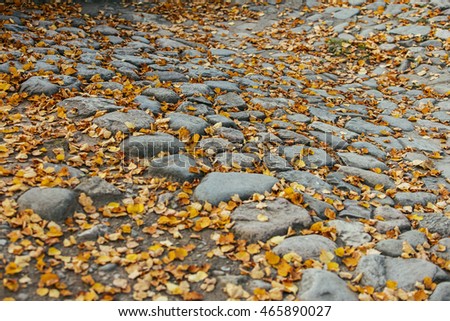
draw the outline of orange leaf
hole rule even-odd
[[[270,251],[268,251],[267,253],[266,251],[265,257],[267,261],[270,265],[275,265],[279,263],[280,261],[280,257],[274,253]]]
[[[11,275],[19,273],[22,271],[22,267],[18,266],[16,263],[12,262],[10,262],[5,268],[5,273]]]

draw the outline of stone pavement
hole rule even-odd
[[[0,215],[0,273],[5,276],[0,296],[22,300],[43,299],[161,299],[350,300],[450,300],[450,111],[449,24],[450,4],[447,0],[385,2],[350,0],[348,5],[335,7],[308,1],[304,8],[255,5],[236,7],[209,6],[181,9],[166,6],[121,8],[105,5],[96,17],[80,14],[81,8],[44,6],[4,12],[0,17],[2,40],[0,55],[1,132],[0,137],[1,210]]]

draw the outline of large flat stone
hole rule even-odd
[[[301,281],[298,283],[299,289],[297,296],[301,301],[357,301],[358,297],[357,294],[351,291],[344,280],[340,279],[336,274],[328,271],[310,268],[303,272]]]
[[[359,177],[363,179],[363,183],[369,186],[373,187],[379,184],[383,185],[385,189],[396,187],[394,183],[387,175],[383,174],[379,174],[371,171],[358,168],[354,167],[345,166],[341,166],[338,170],[339,173],[342,173],[348,176],[355,176]]]
[[[101,98],[95,97],[82,97],[78,97],[68,98],[57,104],[62,107],[66,110],[68,118],[86,118],[94,115],[98,111],[105,111],[109,112],[116,111],[124,107],[122,107],[115,104],[114,100],[110,99]]]
[[[304,261],[310,259],[319,260],[320,254],[324,251],[329,252],[333,254],[337,246],[334,242],[327,238],[319,235],[306,235],[304,236],[296,236],[290,237],[282,241],[280,244],[273,248],[273,252],[279,255],[284,255],[292,252],[297,254],[302,257]]]
[[[290,227],[296,229],[309,227],[312,223],[311,218],[305,209],[295,205],[283,198],[278,198],[274,200],[265,202],[266,207],[258,208],[258,203],[249,203],[241,205],[230,215],[235,223],[233,229],[238,237],[249,242],[266,241],[270,238],[277,235],[285,235]]]
[[[381,255],[368,255],[361,258],[355,272],[357,274],[362,273],[361,285],[373,286],[377,291],[381,291],[386,285],[386,281],[391,280],[397,282],[398,288],[408,291],[414,290],[416,282],[423,282],[424,278],[429,277],[435,282],[450,281],[450,276],[445,273],[442,269],[430,262],[420,259],[412,259],[392,258]]]
[[[195,199],[202,201],[206,201],[214,205],[218,204],[222,201],[229,201],[233,195],[237,194],[242,200],[250,198],[255,193],[263,194],[265,191],[270,192],[274,184],[278,182],[278,179],[267,175],[246,173],[218,173],[214,172],[207,175],[196,188],[193,195]]]
[[[20,210],[31,209],[36,213],[46,220],[58,222],[62,222],[73,214],[77,205],[76,193],[69,189],[57,188],[32,188],[20,196],[17,202]]]
[[[94,123],[99,126],[105,128],[114,133],[120,131],[124,133],[129,133],[131,128],[137,131],[144,128],[146,129],[150,128],[150,124],[154,122],[154,119],[145,112],[141,110],[130,110],[127,112],[119,112],[119,111],[106,114],[95,119],[94,118]]]
[[[132,136],[124,140],[121,145],[121,149],[127,159],[135,157],[140,158],[150,158],[158,156],[159,153],[163,152],[171,154],[175,154],[184,149],[185,145],[175,137],[171,135],[163,133],[156,133],[151,135]]]

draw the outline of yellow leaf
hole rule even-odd
[[[53,247],[51,247],[48,251],[48,255],[50,256],[54,256],[62,254],[61,253],[61,251]]]
[[[273,244],[271,245],[277,245],[281,243],[286,237],[287,236],[275,236],[273,237],[269,240],[269,243]]]
[[[281,260],[280,264],[277,267],[278,275],[285,277],[286,276],[291,272],[292,268],[286,261],[282,260]]]
[[[211,221],[209,217],[201,217],[195,222],[194,231],[198,231],[202,230],[207,227],[211,224]]]
[[[189,281],[192,282],[196,283],[202,281],[208,277],[208,274],[203,271],[198,271],[197,273],[189,275],[188,278]]]
[[[138,214],[140,214],[144,212],[144,205],[142,204],[128,204],[126,209],[128,213],[133,215]]]
[[[387,280],[386,283],[386,287],[393,290],[397,289],[397,282],[392,280]]]
[[[265,253],[265,257],[267,261],[270,265],[275,265],[279,263],[280,261],[280,257],[274,253],[270,251],[269,251]]]
[[[37,294],[42,297],[42,296],[46,296],[49,292],[49,289],[47,288],[38,288],[36,291]]]
[[[250,254],[248,252],[244,251],[240,251],[238,252],[237,252],[235,256],[236,256],[237,259],[244,262],[248,262],[250,259]]]
[[[72,75],[76,73],[78,71],[74,69],[75,68],[70,67],[68,68],[65,70],[64,69],[64,74],[67,75]]]
[[[257,216],[257,220],[261,222],[265,222],[269,221],[269,219],[266,215],[262,214],[258,214]]]
[[[176,249],[175,250],[175,254],[176,258],[178,258],[180,260],[184,260],[184,258],[188,255],[188,251],[184,248],[178,248]]]
[[[59,276],[53,273],[46,273],[42,275],[41,276],[39,284],[41,286],[45,285],[46,286],[50,286],[55,284],[59,282]]]
[[[345,252],[344,248],[340,247],[338,248],[337,248],[334,250],[335,254],[339,257],[343,257]]]
[[[126,120],[125,124],[128,129],[134,129],[135,128],[135,124],[134,124],[130,122],[127,122]]]
[[[16,263],[12,262],[10,262],[5,268],[5,273],[11,275],[19,273],[22,271],[22,267],[18,266]]]
[[[372,169],[374,172],[379,174],[383,172],[382,171],[381,169],[377,167],[378,168],[374,168]]]
[[[319,258],[319,260],[323,263],[327,264],[331,262],[334,257],[334,255],[330,252],[323,250],[322,249]]]
[[[47,231],[47,236],[52,237],[58,237],[63,235],[63,234],[59,228],[55,226],[51,226],[49,229],[48,233]]]
[[[339,270],[339,264],[335,262],[330,262],[328,263],[327,264],[327,268],[329,271],[333,271],[338,272]]]
[[[0,91],[6,91],[10,88],[10,84],[2,82],[1,84],[0,82]]]

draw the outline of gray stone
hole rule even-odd
[[[185,75],[181,73],[173,71],[157,71],[153,72],[147,72],[144,76],[149,77],[157,76],[160,81],[163,82],[188,82],[189,78]]]
[[[222,153],[226,151],[229,151],[233,149],[233,144],[229,141],[225,139],[221,138],[203,138],[197,145],[197,147],[201,148],[206,151],[208,155],[210,155],[218,153]]]
[[[411,229],[411,224],[407,217],[398,210],[390,206],[382,206],[375,209],[373,213],[373,217],[377,220],[375,227],[379,232],[384,234],[390,230],[392,230],[397,227],[402,231],[406,231]]]
[[[233,229],[238,237],[246,240],[250,243],[255,243],[259,241],[265,242],[272,237],[278,235],[285,235],[290,227],[294,229],[300,229],[307,228],[312,224],[312,220],[306,210],[289,202],[289,201],[283,198],[278,198],[272,201],[263,202],[266,207],[261,208],[257,207],[258,203],[249,203],[241,205],[232,212],[231,217],[235,223]]]
[[[250,102],[254,105],[258,105],[265,109],[270,110],[276,109],[279,108],[288,108],[293,105],[294,101],[284,98],[253,98]]]
[[[384,132],[390,133],[394,132],[390,128],[386,126],[376,125],[366,121],[360,118],[353,118],[345,124],[345,128],[351,131],[361,134],[363,133],[368,134],[372,134],[379,135],[383,133]]]
[[[221,173],[215,172],[207,175],[196,188],[193,195],[195,199],[202,201],[206,201],[214,205],[218,204],[222,201],[226,201],[230,200],[232,196],[236,194],[243,200],[250,198],[255,193],[263,194],[265,191],[270,192],[274,184],[278,182],[276,178],[260,174],[242,173],[236,173],[232,172],[228,173]]]
[[[214,162],[218,162],[217,163],[227,167],[249,168],[251,169],[255,167],[255,163],[257,163],[260,161],[256,155],[249,153],[235,153],[225,152],[217,155]]]
[[[90,197],[98,205],[104,205],[112,201],[117,201],[123,197],[122,192],[116,187],[105,180],[97,176],[93,176],[83,180],[76,186],[75,191],[79,193],[84,193]]]
[[[303,271],[301,282],[298,283],[299,291],[297,295],[298,299],[302,301],[357,301],[358,297],[356,293],[352,292],[348,287],[345,281],[341,279],[335,274],[328,271],[310,268]]]
[[[85,64],[81,64],[79,63],[76,67],[77,72],[76,75],[81,77],[87,80],[90,80],[93,76],[98,75],[105,81],[107,81],[113,78],[115,74],[114,72],[108,69],[97,66]]]
[[[366,243],[370,242],[372,238],[369,234],[364,231],[364,225],[359,222],[350,222],[339,220],[332,220],[328,222],[328,226],[333,226],[336,228],[337,236],[336,244],[342,243],[343,246],[347,246],[358,247]]]
[[[332,157],[323,150],[318,148],[309,148],[302,145],[294,145],[292,146],[281,146],[278,150],[280,154],[285,156],[288,161],[292,163],[297,159],[301,158],[305,162],[306,166],[311,168],[315,168],[323,166],[334,166],[335,161]],[[307,154],[305,150],[308,150]]]
[[[31,209],[45,220],[59,222],[63,222],[73,214],[77,205],[77,201],[76,194],[72,190],[60,188],[40,188],[36,187],[30,189],[20,196],[17,201],[19,210]]]
[[[231,119],[225,116],[216,114],[214,115],[207,115],[206,118],[208,122],[214,125],[215,124],[221,123],[223,127],[229,127],[236,128],[237,126],[235,122]]]
[[[189,68],[188,74],[192,79],[196,79],[200,78],[204,79],[211,78],[229,78],[229,75],[224,72],[223,72],[218,69],[214,68],[196,65]],[[221,83],[220,86],[225,86],[226,84]],[[221,87],[212,87],[212,89],[219,88]],[[227,90],[230,91],[235,91],[233,90]]]
[[[130,125],[134,130],[138,131],[141,129],[146,128],[146,129],[150,128],[150,124],[154,123],[154,119],[145,112],[141,110],[129,110],[127,113],[118,111],[109,113],[94,119],[94,123],[99,126],[107,129],[115,133],[119,131],[126,133],[130,133]]]
[[[279,138],[288,143],[310,145],[312,141],[307,137],[290,130],[286,129],[278,129],[276,133]]]
[[[326,178],[327,183],[340,190],[348,192],[353,191],[359,194],[361,191],[359,188],[344,181],[345,179],[345,175],[341,173],[335,172],[331,172],[333,173],[328,174]]]
[[[93,33],[97,32],[102,34],[103,35],[115,35],[115,36],[119,35],[119,31],[116,29],[106,25],[100,25],[92,27],[90,31]]]
[[[393,257],[400,257],[403,252],[403,241],[396,239],[389,239],[385,240],[379,241],[375,247],[376,250],[380,251],[382,255]]]
[[[125,62],[133,65],[137,67],[142,67],[146,65],[150,65],[154,63],[154,60],[148,58],[144,58],[139,56],[117,54],[113,56],[121,62]],[[129,67],[131,66],[121,64],[123,65],[120,66],[125,67]],[[116,63],[117,62],[113,61],[112,64]]]
[[[109,230],[108,226],[101,224],[99,224],[89,229],[85,230],[78,234],[77,239],[77,241],[82,241],[80,242],[89,241],[94,241],[98,239],[98,237],[105,235]]]
[[[222,109],[227,110],[233,108],[237,108],[240,110],[244,110],[247,106],[245,101],[242,98],[242,97],[237,94],[233,92],[231,92],[226,94],[218,96],[215,100],[216,104],[220,105]]]
[[[426,241],[427,243],[427,238],[425,234],[419,231],[415,230],[410,230],[412,231],[407,231],[401,234],[398,239],[402,241],[406,241],[407,242],[414,248],[415,248],[419,245],[423,245]]]
[[[405,148],[411,148],[422,151],[431,152],[440,152],[441,148],[439,144],[434,141],[429,139],[424,139],[419,137],[415,137],[413,138],[399,138],[398,140],[402,145]]]
[[[334,13],[334,18],[336,19],[345,20],[350,18],[358,14],[359,14],[360,10],[356,8],[344,8]]]
[[[395,138],[391,137],[373,137],[373,136],[369,139],[380,145],[384,150],[389,152],[390,151],[393,149],[400,150],[404,149],[403,148],[402,144]]]
[[[437,266],[427,261],[420,259],[412,259],[392,258],[381,255],[368,255],[361,258],[355,272],[356,274],[363,273],[361,284],[375,287],[376,291],[381,291],[386,285],[386,281],[391,280],[397,282],[398,288],[408,291],[414,290],[416,282],[423,282],[425,277],[430,277],[434,282],[438,282],[450,280],[450,276]]]
[[[438,284],[435,289],[431,296],[429,297],[429,301],[450,301],[450,282],[443,282],[439,284]]]
[[[319,260],[320,255],[322,251],[330,252],[330,253],[334,254],[334,251],[337,247],[335,243],[329,239],[325,237],[318,235],[314,235],[296,236],[290,237],[282,241],[280,244],[273,248],[273,252],[281,256],[292,252],[297,254],[303,258],[303,262],[309,259]]]
[[[173,90],[165,88],[147,88],[142,92],[142,96],[143,95],[151,97],[155,97],[159,102],[176,103],[180,100],[180,97]]]
[[[450,220],[447,216],[438,213],[432,214],[419,213],[418,215],[422,216],[423,218],[419,223],[419,227],[428,229],[432,233],[437,233],[444,237],[450,237]]]
[[[449,9],[450,7],[450,3],[446,0],[430,0],[430,4],[431,4],[441,9]]]
[[[418,35],[425,36],[429,34],[431,30],[431,27],[426,25],[425,26],[417,25],[410,25],[408,26],[402,26],[389,30],[388,33],[398,35],[409,35],[414,36]]]
[[[325,108],[322,108],[310,107],[309,110],[311,116],[315,116],[316,117],[322,121],[333,122],[339,117]]]
[[[311,210],[321,219],[326,220],[330,219],[325,215],[326,210],[328,209],[334,211],[336,211],[334,207],[328,203],[317,199],[305,193],[303,195],[303,199],[305,206],[306,210]]]
[[[431,248],[431,253],[435,254],[436,256],[445,260],[448,261],[450,260],[450,237],[445,237],[447,238],[440,239],[438,243]]]
[[[214,91],[207,85],[206,84],[194,83],[187,83],[180,86],[181,91],[185,96],[202,95],[210,96],[214,95]]]
[[[309,131],[309,134],[315,137],[320,141],[325,143],[335,150],[339,150],[344,149],[348,147],[348,143],[343,139],[339,137],[328,132],[313,131]]]
[[[321,179],[321,178],[306,171],[292,170],[279,173],[277,176],[284,179],[289,182],[296,182],[306,187],[306,188],[310,188],[315,190],[319,192],[327,191],[331,191],[332,187],[327,183]]]
[[[363,183],[369,186],[374,187],[379,184],[383,185],[385,189],[395,188],[394,182],[386,175],[382,174],[378,174],[374,172],[354,167],[345,166],[341,166],[338,170],[339,173],[342,173],[348,176],[355,176],[359,177],[363,179]]]
[[[424,206],[428,204],[429,203],[436,203],[437,199],[437,196],[431,193],[425,192],[399,192],[394,196],[394,201],[398,204],[402,206],[412,206],[416,204],[420,204]]]
[[[159,38],[157,39],[156,39],[155,43],[158,47],[163,48],[175,49],[182,48],[189,48],[190,46],[175,40],[164,38]]]
[[[202,175],[196,171],[192,171],[191,168],[197,168],[197,162],[192,158],[183,154],[174,154],[176,155],[171,155],[153,159],[150,164],[147,174],[154,177],[165,177],[172,181],[174,181],[182,183],[187,181],[191,182],[198,178],[200,178]]]
[[[105,38],[105,42],[108,42],[114,45],[120,44],[124,42],[124,39],[120,37],[114,36],[109,36]]]
[[[116,111],[122,108],[122,107],[115,104],[114,100],[110,99],[101,98],[95,97],[79,97],[68,98],[60,102],[58,105],[64,108],[67,112],[67,116],[70,118],[86,118],[95,115],[97,111],[105,111],[109,112]]]
[[[21,84],[20,89],[21,92],[25,92],[29,95],[40,95],[42,94],[50,96],[58,92],[59,90],[59,86],[50,82],[47,78],[40,76],[33,76]]]
[[[390,126],[399,128],[404,131],[412,131],[414,130],[414,126],[413,123],[412,123],[406,119],[385,115],[384,115],[380,117],[383,121],[387,122]]]
[[[293,167],[289,164],[287,160],[275,154],[269,153],[265,155],[263,159],[263,163],[266,165],[269,170],[279,172],[288,171],[293,170]]]
[[[149,97],[142,95],[138,95],[134,100],[134,102],[138,104],[138,108],[142,110],[148,110],[154,114],[160,114],[161,112],[161,104],[157,101],[149,99]]]
[[[183,127],[187,129],[191,134],[200,134],[200,135],[204,134],[204,130],[209,126],[206,121],[198,117],[176,112],[171,112],[173,113],[168,114],[169,121],[169,125],[171,129],[178,130]]]
[[[358,137],[358,134],[354,132],[348,130],[344,128],[342,128],[324,123],[317,121],[315,121],[309,125],[311,128],[325,133],[330,133],[336,136],[341,137],[344,139],[353,139]]]
[[[215,133],[221,137],[226,139],[231,142],[236,143],[243,143],[245,139],[245,138],[242,132],[236,129],[231,128],[227,127],[222,127],[215,129]]]
[[[216,49],[212,48],[210,51],[211,55],[227,57],[236,54],[236,52],[232,50],[224,49]]]
[[[339,212],[339,217],[342,218],[363,219],[370,219],[372,211],[370,207],[366,208],[361,206],[358,201],[350,200],[346,200],[345,202],[344,200],[345,209]]]
[[[371,156],[365,155],[361,155],[354,153],[337,153],[337,155],[341,158],[345,165],[352,167],[355,167],[368,170],[370,169],[379,168],[382,170],[388,170],[389,168],[387,165]]]
[[[306,124],[310,122],[311,118],[303,114],[290,114],[285,117],[289,120],[289,121],[295,124],[296,123],[302,123],[300,124],[306,123]]]
[[[64,176],[80,178],[84,176],[85,174],[80,170],[76,168],[67,165],[61,164],[45,163],[44,162],[43,167],[46,171],[46,173],[50,173],[51,168],[55,169],[54,170],[54,173],[58,176]],[[61,175],[66,169],[67,171],[67,175]]]
[[[162,152],[172,154],[176,154],[185,147],[184,143],[180,142],[177,138],[171,135],[163,133],[155,133],[155,134],[139,136],[132,136],[124,140],[121,145],[121,149],[124,154],[126,159],[137,157],[138,158],[150,158],[158,156],[158,154]]]
[[[205,84],[209,86],[210,88],[214,90],[214,89],[218,88],[222,91],[229,92],[233,92],[240,93],[241,91],[237,84],[227,81],[223,81],[218,80],[214,81],[205,81]]]
[[[210,106],[203,104],[198,104],[194,102],[188,101],[184,101],[186,102],[181,103],[177,109],[176,108],[176,112],[189,114],[194,116],[209,115],[215,114],[215,111]]]

